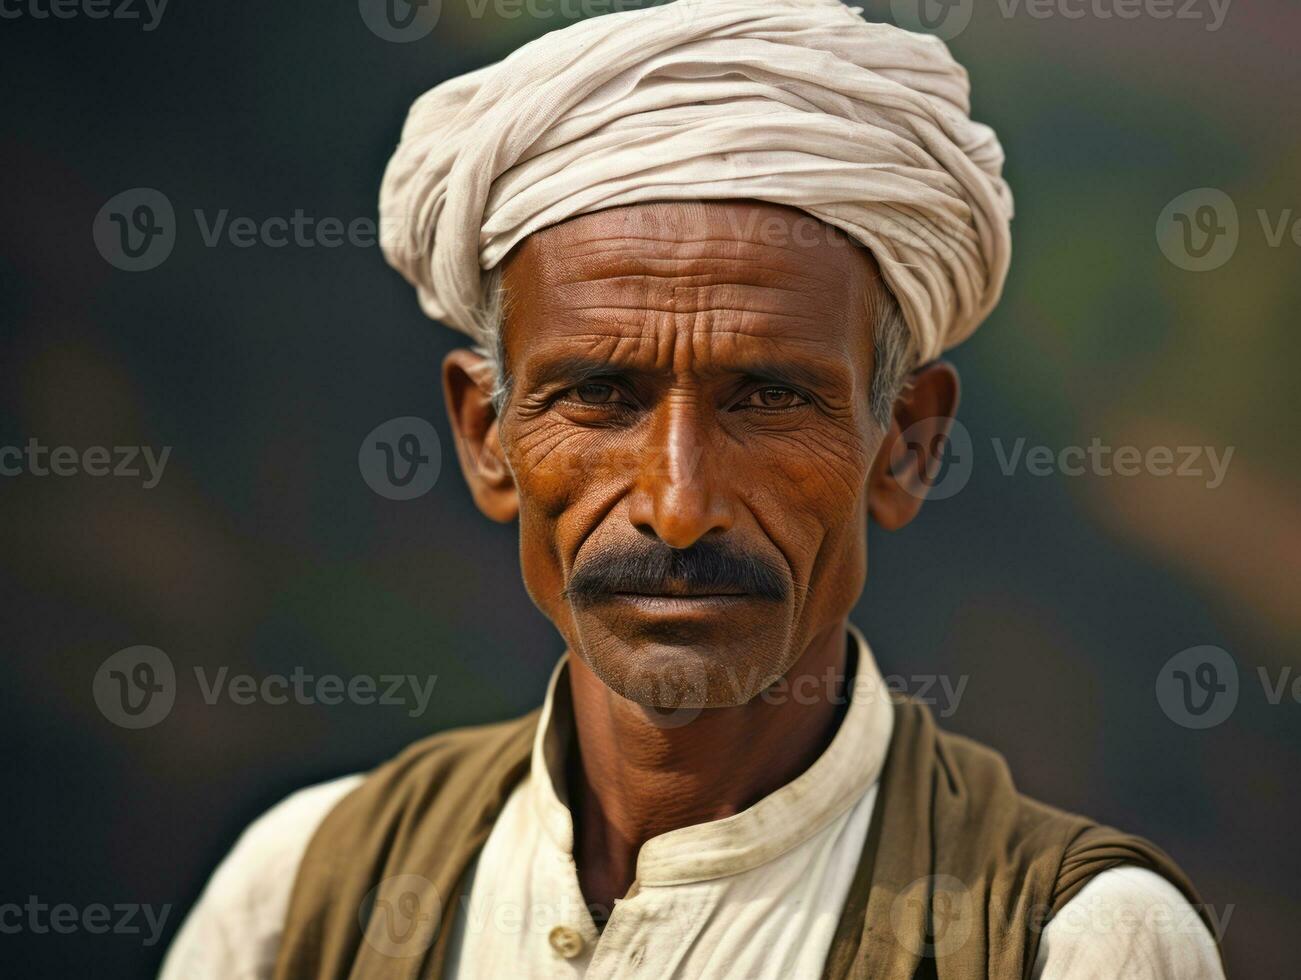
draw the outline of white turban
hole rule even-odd
[[[968,337],[997,303],[1009,267],[1012,197],[1001,175],[1004,153],[992,129],[969,119],[969,77],[938,38],[867,22],[838,0],[680,0],[666,5],[599,16],[540,37],[493,65],[450,80],[423,94],[412,106],[380,191],[381,236],[386,259],[416,287],[425,313],[473,336],[482,277],[528,234],[577,215],[640,201],[754,199],[796,207],[840,229],[871,251],[900,306],[923,362]]]

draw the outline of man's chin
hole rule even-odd
[[[703,616],[693,609],[688,616],[617,617],[613,622],[593,610],[575,618],[579,636],[576,652],[604,684],[617,695],[646,708],[667,711],[735,706],[748,703],[788,669],[788,633],[784,622],[774,624],[771,606],[767,623],[757,623],[752,616],[739,621],[731,616]]]

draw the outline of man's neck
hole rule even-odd
[[[847,622],[843,620],[815,636],[786,677],[818,677],[818,684],[803,684],[779,698],[757,697],[744,706],[707,709],[679,727],[657,725],[643,709],[612,693],[577,657],[571,657],[569,674],[577,738],[568,758],[568,796],[575,823],[575,857],[583,892],[598,924],[635,881],[637,855],[644,842],[667,832],[737,814],[799,776],[824,752],[842,719],[846,699],[836,696],[844,681],[847,657]],[[820,683],[830,676],[837,684]]]

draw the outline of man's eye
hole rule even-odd
[[[616,390],[612,385],[599,383],[585,383],[576,386],[570,390],[576,400],[584,404],[596,405],[609,404],[616,401]]]
[[[788,388],[777,386],[771,386],[755,390],[742,404],[742,407],[755,407],[767,409],[779,409],[795,407],[805,403],[803,397],[797,392]]]

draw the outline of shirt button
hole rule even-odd
[[[584,941],[581,935],[575,930],[566,926],[558,925],[549,932],[549,942],[556,953],[567,959],[571,959],[581,954],[584,947]]]

